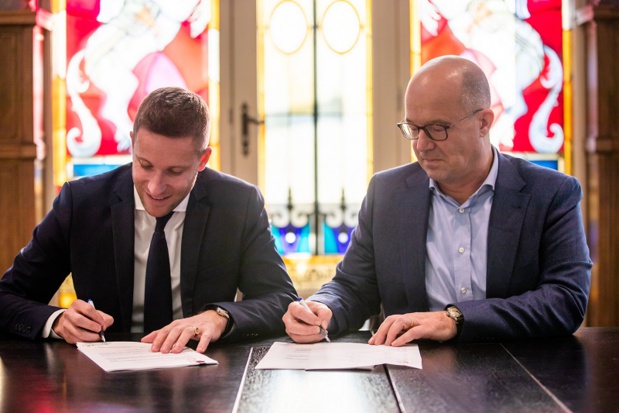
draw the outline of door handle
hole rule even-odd
[[[241,107],[242,115],[241,114],[242,131],[241,140],[242,148],[242,152],[244,156],[249,156],[249,142],[250,144],[249,135],[249,124],[259,125],[264,123],[264,121],[258,119],[250,116],[248,113],[248,107],[249,107],[247,103],[243,103]]]

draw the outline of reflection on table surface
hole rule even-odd
[[[206,354],[217,360],[219,365],[130,372],[106,373],[73,346],[60,341],[29,341],[7,336],[0,337],[0,408],[2,412],[101,412],[105,411],[142,412],[158,411],[173,412],[231,412],[236,408],[238,412],[369,411],[399,412],[431,411],[468,412],[472,411],[539,412],[619,412],[615,399],[619,393],[619,383],[614,377],[619,369],[619,358],[615,355],[619,344],[619,328],[581,328],[574,336],[498,343],[449,343],[419,342],[423,363],[422,370],[391,366],[378,366],[370,371],[269,371],[253,369],[273,341],[291,341],[287,338],[230,344],[213,343]],[[342,341],[365,342],[370,333],[362,330],[337,339]],[[136,335],[110,335],[109,340],[140,340]]]

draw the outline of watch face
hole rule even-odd
[[[450,317],[454,319],[457,323],[461,321],[462,317],[462,315],[460,311],[457,308],[453,307],[449,307],[447,310]]]
[[[229,313],[225,310],[219,307],[217,307],[216,310],[217,314],[221,316],[229,319]]]

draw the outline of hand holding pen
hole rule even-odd
[[[328,336],[328,332],[321,326],[323,325],[319,325],[320,331],[320,333],[326,341],[330,343],[331,342]],[[314,314],[302,297],[298,297],[298,302],[307,310],[311,313]]]
[[[106,342],[105,336],[104,335],[103,330],[102,328],[99,332],[99,335],[102,342]],[[96,310],[94,303],[91,299],[88,299],[88,304],[93,307],[92,308]]]
[[[95,333],[100,340],[104,340],[103,332],[114,323],[114,318],[110,315],[98,310],[94,309],[94,303],[85,301],[81,299],[75,299],[66,310],[57,312],[60,314],[53,321],[51,334],[55,334],[70,344],[74,344],[78,342],[91,342],[96,340]]]

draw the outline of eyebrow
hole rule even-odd
[[[141,166],[152,166],[153,164],[148,159],[135,155],[136,159],[137,159]],[[192,166],[190,165],[173,165],[163,168],[163,169],[167,170],[176,169],[174,168],[184,169],[188,169]],[[144,163],[148,164],[149,165],[144,165]]]
[[[408,123],[415,126],[426,126],[435,124],[439,124],[443,126],[449,125],[453,122],[450,122],[446,120],[436,119],[429,122],[423,123],[424,124],[414,122],[409,119],[410,118],[405,118],[403,122]]]

